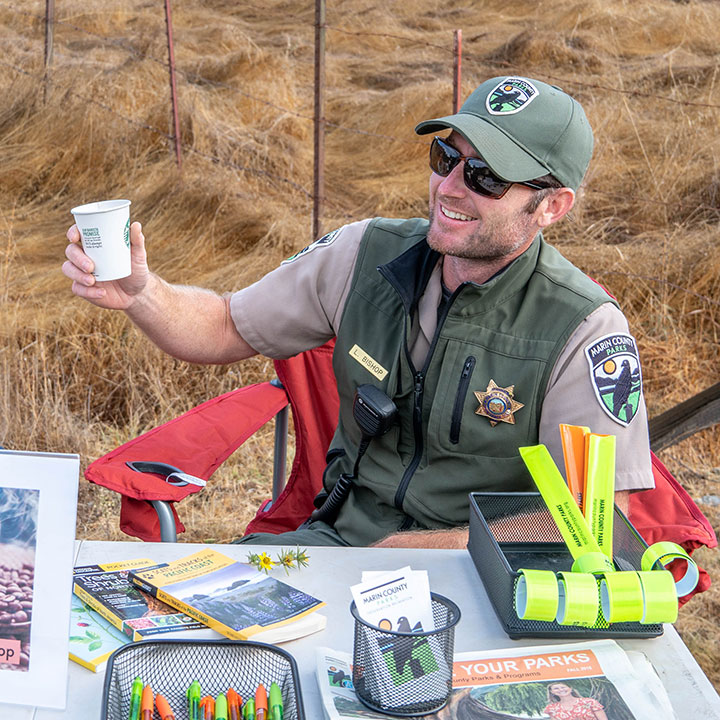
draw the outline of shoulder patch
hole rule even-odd
[[[340,227],[328,233],[280,263],[283,265],[290,263],[307,254],[316,248],[329,246],[333,242],[340,231]]]
[[[584,352],[589,365],[594,392],[603,410],[614,420],[626,427],[636,415],[642,392],[642,378],[636,341],[632,336],[622,333],[614,333],[598,338],[584,348]]]

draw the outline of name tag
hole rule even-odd
[[[387,374],[387,370],[375,360],[365,351],[357,345],[355,345],[349,350],[349,355],[363,366],[367,370],[379,380],[383,380]]]

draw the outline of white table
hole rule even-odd
[[[361,570],[391,570],[407,565],[428,571],[431,589],[449,597],[460,607],[462,616],[455,635],[456,652],[507,647],[517,643],[525,645],[550,644],[548,639],[510,640],[503,631],[490,604],[468,552],[464,550],[427,550],[344,548],[309,548],[310,566],[299,571],[291,571],[288,581],[295,586],[328,602],[322,611],[327,617],[328,625],[325,631],[282,645],[297,660],[307,720],[318,720],[324,716],[315,677],[315,648],[322,645],[352,653],[353,623],[349,610],[351,599],[349,587],[359,581]],[[720,718],[720,698],[672,626],[666,624],[663,636],[656,638],[619,641],[625,649],[643,651],[653,664],[665,686],[679,720]],[[64,712],[41,709],[0,706],[2,720],[99,720],[104,673],[95,674],[70,661],[68,703]],[[186,544],[81,541],[77,543],[76,566],[146,557],[162,562],[182,557],[207,546]],[[217,550],[245,562],[249,546],[221,545]],[[274,553],[278,548],[259,548]],[[276,576],[283,580],[284,572]]]

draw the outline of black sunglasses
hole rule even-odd
[[[463,176],[466,187],[479,195],[496,199],[501,199],[513,184],[520,184],[538,190],[550,187],[550,185],[527,181],[519,182],[506,181],[495,175],[487,164],[481,158],[464,156],[456,149],[439,137],[435,137],[430,148],[430,166],[433,171],[443,177],[447,177],[459,162],[464,160]]]

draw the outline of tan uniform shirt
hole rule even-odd
[[[233,294],[230,303],[232,318],[240,334],[258,352],[273,358],[287,358],[307,349],[323,344],[336,335],[351,284],[360,241],[369,220],[363,220],[343,227],[287,260],[255,284]],[[545,444],[563,473],[564,465],[559,429],[559,423],[588,426],[595,433],[616,435],[616,490],[651,488],[653,484],[645,403],[642,396],[636,413],[627,427],[615,421],[602,409],[595,392],[584,350],[592,341],[611,333],[628,333],[627,320],[613,303],[603,304],[584,319],[568,340],[553,369],[542,408],[538,442]],[[419,303],[417,320],[414,324],[411,354],[416,367],[421,367],[437,325],[437,308],[442,295],[441,263],[437,265]]]

